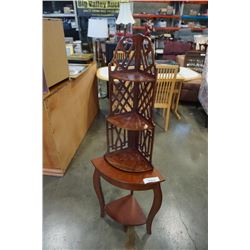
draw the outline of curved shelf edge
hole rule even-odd
[[[133,195],[128,195],[126,196],[121,198],[113,201],[109,203],[105,206],[105,210],[108,215],[113,219],[123,225],[131,226],[142,225],[146,223],[146,217],[137,201],[134,197]]]
[[[144,117],[139,114],[135,112],[131,112],[129,113],[125,113],[117,115],[108,115],[106,119],[108,122],[116,126],[117,127],[133,131],[140,131],[148,129],[153,129],[155,126],[153,122],[151,121],[146,120]]]
[[[153,170],[153,167],[151,163],[147,161],[137,149],[130,148],[126,148],[126,149],[119,150],[109,153],[104,154],[104,159],[112,166],[120,170],[127,172],[139,173]]]
[[[155,76],[147,73],[144,73],[141,71],[127,70],[129,71],[111,71],[110,74],[109,78],[111,79],[113,79],[111,78],[125,81],[142,82],[153,82],[156,80]]]

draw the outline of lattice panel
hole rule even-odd
[[[156,75],[156,71],[154,61],[154,51],[152,47],[152,42],[148,37],[141,35],[137,35],[130,37],[123,37],[119,42],[114,53],[114,55],[110,64],[115,67],[111,71],[120,71],[134,69],[134,68],[139,69],[147,73],[152,75]]]
[[[138,106],[138,113],[140,113],[143,117],[147,119],[151,119],[152,117],[152,112],[154,92],[154,83],[152,82],[141,82],[139,86],[138,101],[139,99]]]
[[[140,50],[140,54],[139,59],[140,57],[141,70],[150,74],[155,75],[155,68],[153,63],[154,59],[154,53],[151,44],[151,42],[149,42],[148,38],[145,38],[143,41],[142,46]]]
[[[114,52],[113,57],[108,66],[109,74],[109,100],[110,104],[109,115],[107,119],[107,153],[104,158],[113,166],[121,170],[131,172],[142,172],[152,170],[153,166],[151,165],[154,134],[154,127],[152,119],[152,115],[154,104],[154,99],[157,73],[154,58],[154,51],[152,47],[152,43],[150,39],[143,35],[139,34],[121,38]]]
[[[154,133],[154,129],[147,129],[149,130],[144,130],[140,131],[139,136],[138,146],[138,150],[150,163],[152,160],[152,155],[153,145]]]
[[[120,42],[119,42],[114,52],[114,56],[112,60],[112,65],[115,66],[114,71],[116,71],[127,70],[130,65],[134,66],[135,64],[135,46],[132,39],[128,37],[126,37]]]
[[[134,86],[134,82],[125,81],[116,79],[110,81],[110,104],[111,102],[110,112],[113,114],[119,114],[132,111],[134,106],[134,91],[133,93]]]
[[[109,153],[115,151],[127,148],[128,146],[128,131],[122,128],[119,128],[113,125],[107,121],[106,123],[107,133],[107,150]]]

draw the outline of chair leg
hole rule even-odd
[[[166,109],[164,108],[162,113],[163,119],[165,117],[166,113]]]
[[[167,108],[167,110],[165,118],[165,131],[167,131],[169,126],[169,122],[170,112],[170,108],[171,107]]]

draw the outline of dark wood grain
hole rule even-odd
[[[128,195],[126,196],[111,202],[105,206],[105,210],[108,215],[115,220],[121,224],[126,226],[130,226],[141,225],[146,223],[146,217],[143,212],[140,206],[136,200],[132,195]]]
[[[148,234],[151,234],[151,228],[153,220],[156,214],[159,210],[161,206],[162,200],[162,194],[161,187],[159,183],[157,183],[154,187],[153,189],[154,195],[153,203],[151,209],[147,218],[146,229]]]
[[[150,82],[154,81],[154,76],[153,76],[142,71],[135,71],[129,70],[126,72],[120,71],[112,73],[112,78],[116,79],[120,79],[125,81],[142,82]]]
[[[104,217],[105,212],[104,209],[105,203],[103,194],[100,181],[101,181],[100,178],[100,173],[95,169],[93,176],[93,182],[95,191],[99,201],[100,207],[100,216],[103,217]]]
[[[151,185],[150,183],[146,184],[144,184],[143,179],[146,178],[155,177],[159,177],[160,181],[161,182],[165,181],[164,177],[160,174],[158,170],[154,168],[150,171],[139,173],[133,173],[122,171],[118,169],[111,166],[104,158],[105,157],[99,157],[92,160],[91,161],[95,168],[101,173],[102,177],[106,177],[110,180],[112,180],[116,181],[116,186],[120,185],[117,183],[124,184],[125,184],[125,186],[121,186],[119,187],[124,188],[130,190],[137,190],[136,188],[140,186],[146,190],[147,190],[147,187]],[[140,190],[142,189],[137,189]]]
[[[164,179],[160,174],[155,168],[151,171],[140,173],[131,173],[119,170],[113,167],[105,161],[103,157],[99,157],[91,161],[95,168],[94,177],[93,179],[95,188],[99,201],[101,212],[101,216],[104,216],[104,210],[112,218],[126,227],[124,227],[125,231],[129,225],[139,225],[146,224],[147,233],[151,235],[151,228],[153,220],[156,214],[160,208],[162,201],[162,194],[160,184]],[[131,190],[130,195],[124,197],[109,203],[105,206],[104,199],[102,192],[100,177],[104,178],[108,182],[113,185],[124,189]],[[150,190],[151,188],[154,192],[154,199],[148,216],[146,219],[144,214],[139,205],[133,196],[133,190],[141,191]],[[144,184],[143,179],[150,177],[159,177],[159,181],[152,183]]]
[[[154,134],[153,109],[155,95],[156,79],[157,73],[155,63],[153,46],[151,40],[146,36],[138,34],[121,38],[114,52],[114,56],[109,65],[109,92],[110,106],[109,115],[107,118],[107,150],[108,154],[105,155],[106,160],[113,166],[125,171],[136,172],[149,171],[152,167],[152,154]],[[120,53],[122,53],[122,58],[118,58]]]
[[[133,148],[128,148],[124,149],[105,154],[105,158],[108,163],[112,165],[112,166],[124,171],[133,172],[141,172],[148,171],[152,170],[153,166],[147,161],[137,149]]]
[[[110,115],[107,117],[107,121],[120,128],[123,128],[128,130],[132,130],[136,131],[143,130],[150,128],[154,128],[154,124],[150,121],[147,120],[142,116],[136,112],[132,112],[130,113],[124,113],[117,115]]]
[[[109,85],[110,113],[106,120],[107,144],[107,153],[102,157],[96,158],[91,161],[95,168],[93,180],[96,193],[99,201],[102,217],[105,211],[112,218],[123,225],[126,232],[127,226],[147,224],[147,231],[150,235],[152,222],[161,205],[162,198],[160,184],[164,179],[157,170],[152,167],[152,155],[155,126],[152,119],[155,94],[156,73],[157,75],[154,59],[154,52],[151,41],[148,37],[139,34],[121,38],[114,53],[114,57],[109,65]],[[101,187],[100,176],[113,185],[131,191],[130,195],[111,202],[105,206],[105,203]],[[154,200],[148,218],[146,218],[142,210],[133,195],[133,191],[149,190],[154,189]],[[158,181],[145,184],[144,178],[159,177]],[[123,55],[121,59],[118,55],[118,51]]]

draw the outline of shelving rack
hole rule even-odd
[[[208,1],[177,1],[173,1],[155,0],[154,3],[173,4],[177,4],[177,3],[181,4],[179,7],[178,11],[179,13],[172,15],[155,14],[149,13],[134,13],[133,16],[134,18],[143,19],[151,19],[155,20],[160,19],[164,19],[168,20],[170,19],[174,20],[178,20],[178,24],[174,25],[175,26],[161,27],[154,27],[155,32],[156,31],[160,31],[164,32],[167,31],[171,32],[173,31],[177,31],[181,29],[181,23],[186,21],[188,20],[201,21],[205,22],[209,19],[207,15],[201,15],[197,16],[193,15],[184,15],[184,10],[186,5],[189,4],[196,4],[207,5]],[[135,3],[133,4],[140,3],[152,3],[152,1],[148,0],[131,0]],[[140,25],[135,25],[134,27],[133,25],[133,30],[137,31],[138,30],[144,30],[145,28],[144,26]],[[207,27],[194,27],[193,26],[192,31],[198,31],[207,30]]]
[[[74,1],[43,1],[43,17],[46,18],[53,18],[68,19],[72,20],[73,19],[75,23],[75,27],[71,29],[74,30],[75,30],[77,35],[79,38],[79,40],[81,36],[80,33],[80,28],[78,20],[76,2],[76,0],[72,0]],[[59,11],[59,7],[61,9],[63,5],[66,6],[69,4],[72,5],[74,10],[74,13],[54,13],[54,11]],[[44,13],[46,5],[52,5],[49,8],[51,13]],[[56,6],[56,4],[59,5],[59,2],[61,6]],[[47,9],[48,7],[46,8]]]
[[[141,34],[125,36],[120,39],[114,52],[114,56],[108,66],[109,74],[109,114],[106,119],[107,151],[104,156],[91,160],[95,170],[93,176],[93,183],[95,191],[99,201],[101,218],[106,214],[114,220],[124,226],[125,232],[129,226],[136,226],[146,224],[147,233],[151,235],[151,228],[153,219],[161,207],[162,199],[161,183],[165,180],[158,171],[152,166],[152,157],[155,126],[152,117],[155,94],[155,88],[157,73],[154,58],[154,52],[152,43],[150,38]],[[130,190],[130,194],[105,204],[101,183],[101,178],[105,180],[112,185],[126,190]],[[147,217],[145,215],[143,211],[133,194],[134,191],[146,191],[153,190],[154,197],[152,205]],[[123,53],[123,57],[117,55]],[[150,184],[146,182],[150,180]]]
[[[46,18],[53,17],[51,18],[56,17],[54,18],[63,17],[75,17],[75,14],[72,13],[72,14],[61,13],[57,14],[54,13],[50,14],[43,14],[43,17],[48,17]]]

